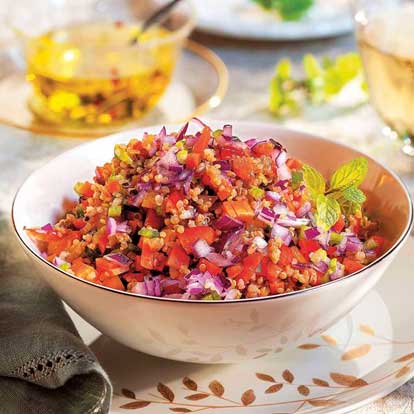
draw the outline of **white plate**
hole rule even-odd
[[[295,349],[283,350],[283,344],[271,359],[258,357],[250,362],[238,365],[203,365],[174,362],[145,355],[131,350],[106,337],[99,337],[90,346],[107,371],[114,385],[115,392],[111,414],[135,412],[142,414],[166,414],[176,412],[201,412],[205,414],[221,414],[308,413],[319,414],[332,413],[339,414],[354,410],[393,391],[413,376],[414,356],[414,330],[412,324],[414,313],[412,294],[414,290],[414,279],[411,272],[414,267],[414,239],[410,238],[377,287],[346,317],[322,336],[313,338]],[[197,385],[197,390],[188,389],[182,382],[185,377],[191,378]],[[92,335],[85,324],[76,324],[85,338]],[[210,386],[213,381],[218,381],[225,389],[221,396],[220,385]],[[130,403],[129,409],[120,407]],[[152,402],[147,405],[139,401]],[[250,402],[248,412],[245,405]],[[298,318],[302,310],[298,309]]]
[[[316,0],[315,4],[305,17],[299,21],[291,22],[281,21],[279,17],[274,13],[265,12],[250,0],[196,0],[195,3],[198,15],[198,28],[203,31],[224,36],[239,38],[270,40],[294,40],[329,37],[349,33],[352,29],[352,20],[348,0]]]

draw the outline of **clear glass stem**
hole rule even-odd
[[[407,135],[402,137],[403,141],[403,144],[402,149],[403,153],[407,155],[407,156],[414,157],[414,137],[412,136]]]

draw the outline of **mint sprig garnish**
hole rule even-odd
[[[314,168],[306,164],[302,167],[304,183],[316,205],[316,222],[319,227],[325,230],[329,230],[339,219],[342,213],[351,214],[361,210],[362,204],[366,201],[366,197],[362,190],[358,188],[365,179],[368,171],[368,163],[365,157],[359,157],[340,166],[334,173],[331,178],[329,187],[327,188],[325,180],[322,175]]]

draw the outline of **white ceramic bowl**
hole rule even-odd
[[[75,197],[72,184],[93,177],[95,168],[112,158],[114,144],[141,137],[144,129],[117,134],[79,146],[61,155],[33,173],[18,191],[13,206],[12,216],[15,229],[22,246],[45,280],[67,304],[103,333],[132,348],[157,356],[184,361],[197,360],[204,363],[224,363],[237,362],[276,352],[282,347],[290,346],[307,337],[319,333],[332,325],[351,310],[376,284],[409,235],[413,219],[413,206],[408,192],[397,176],[373,160],[369,158],[369,174],[362,188],[368,193],[370,214],[382,223],[382,230],[393,246],[381,257],[364,269],[348,277],[306,290],[273,297],[224,302],[198,302],[140,296],[96,285],[59,270],[43,259],[25,232],[24,227],[36,227],[52,221],[61,211],[62,199]],[[233,122],[234,134],[246,139],[253,137],[264,138],[275,137],[288,148],[289,153],[316,167],[325,175],[329,175],[342,163],[361,155],[358,151],[331,141],[299,132],[283,129],[273,125]],[[224,122],[210,122],[213,128],[220,128]],[[144,131],[159,132],[160,127],[151,127]],[[172,126],[167,129],[175,132],[180,127]]]

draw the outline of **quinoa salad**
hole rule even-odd
[[[349,275],[362,269],[383,253],[386,242],[379,234],[379,223],[371,221],[363,208],[367,198],[359,187],[365,179],[368,168],[367,160],[362,157],[343,164],[329,177],[324,177],[314,168],[290,156],[285,148],[275,139],[260,140],[251,138],[244,142],[237,137],[229,124],[215,131],[198,119],[193,119],[198,131],[190,135],[187,123],[177,133],[163,129],[157,134],[147,134],[133,139],[127,144],[116,144],[112,161],[97,167],[93,180],[76,183],[74,189],[79,198],[65,209],[67,213],[56,223],[26,230],[44,258],[62,270],[96,284],[122,291],[151,296],[195,300],[214,301],[266,297],[314,287]]]

